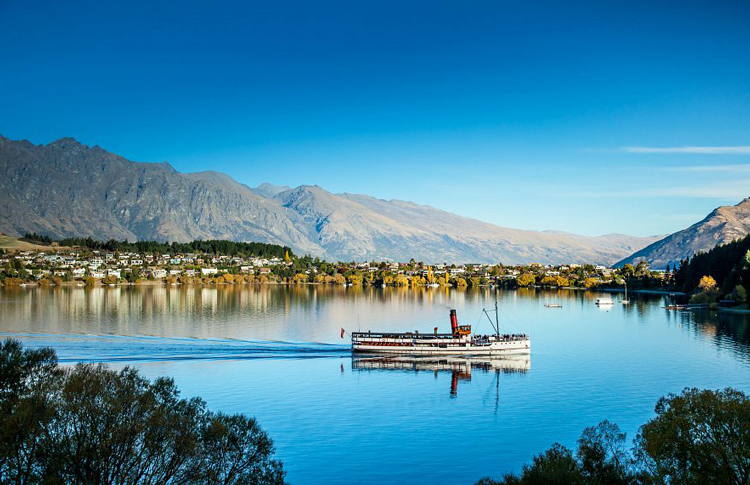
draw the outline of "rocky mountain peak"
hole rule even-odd
[[[48,146],[52,147],[61,148],[78,147],[89,148],[84,145],[72,137],[63,137],[48,144]]]
[[[670,235],[638,251],[629,257],[617,263],[618,267],[630,263],[636,263],[643,260],[648,262],[653,268],[664,268],[667,264],[673,266],[682,260],[700,252],[706,252],[718,245],[728,243],[750,234],[750,197],[733,206],[721,206],[715,209],[702,220],[685,229]]]

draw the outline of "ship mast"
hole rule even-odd
[[[495,304],[496,323],[495,328],[496,332],[496,336],[499,337],[499,324],[498,307],[498,303],[496,299]]]
[[[499,338],[499,326],[498,309],[498,305],[496,300],[495,305],[495,311],[496,317],[495,322],[493,322],[486,309],[483,309],[484,314],[486,315],[497,337],[498,336]]]

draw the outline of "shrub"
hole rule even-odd
[[[273,458],[274,445],[252,417],[209,412],[201,398],[181,399],[172,379],[160,379],[150,382],[133,369],[112,370],[103,365],[81,364],[65,369],[58,368],[56,354],[50,349],[23,349],[19,341],[7,340],[0,345],[0,483],[51,484],[127,483],[148,485],[155,484],[267,484],[284,484],[283,464]]]
[[[750,476],[750,400],[744,393],[731,389],[721,391],[686,389],[679,395],[669,395],[660,399],[655,408],[656,416],[641,427],[630,452],[625,448],[626,436],[616,424],[604,421],[595,427],[586,428],[578,442],[578,449],[574,457],[570,450],[558,444],[533,459],[532,463],[524,466],[520,476],[509,474],[498,481],[488,478],[481,479],[476,485],[509,485],[564,484],[599,485],[713,484],[746,485]]]

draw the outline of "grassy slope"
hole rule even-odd
[[[0,248],[12,251],[33,250],[49,250],[53,249],[53,247],[26,242],[14,237],[8,236],[4,234],[0,233]]]

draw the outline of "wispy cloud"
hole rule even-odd
[[[632,146],[628,147],[621,147],[620,150],[628,153],[651,154],[750,154],[750,146],[729,146],[721,147],[699,146],[669,147],[643,147]]]
[[[745,173],[750,172],[750,164],[732,164],[728,165],[706,165],[692,166],[670,167],[659,168],[660,171],[677,172],[709,172],[732,173]]]
[[[663,197],[708,198],[726,201],[739,201],[750,195],[750,179],[743,179],[700,186],[682,186],[651,188],[637,188],[630,190],[579,191],[566,193],[561,195],[571,197],[614,198],[658,198]]]

